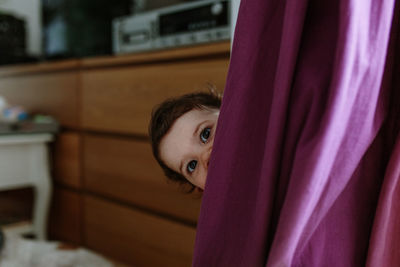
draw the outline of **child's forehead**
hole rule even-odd
[[[186,119],[192,120],[196,120],[206,118],[215,114],[218,114],[219,110],[205,107],[206,108],[196,108],[192,109],[185,113],[176,120],[177,121],[181,118],[183,118],[183,120],[188,120]]]
[[[206,121],[215,121],[217,118],[219,110],[215,109],[211,109],[207,108],[208,109],[193,109],[185,113],[181,116],[175,120],[171,127],[164,138],[169,135],[178,136],[182,137],[182,138],[188,134],[193,134],[193,132],[198,125]]]

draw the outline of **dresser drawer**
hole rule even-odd
[[[113,197],[113,198],[125,201],[163,213],[171,215],[191,222],[196,223],[200,208],[200,198],[193,195],[183,193],[176,184],[169,184],[163,174],[160,168],[152,156],[150,144],[146,142],[129,139],[106,137],[90,135],[86,135],[84,139],[84,171],[85,187],[90,191]]]
[[[197,60],[178,62],[152,64],[84,71],[82,75],[82,94],[83,100],[82,119],[83,127],[90,129],[140,134],[147,134],[148,124],[151,112],[154,106],[169,97],[206,89],[207,82],[213,84],[222,91],[224,87],[229,61],[227,57],[221,59]]]
[[[62,184],[70,186],[76,188],[81,188],[82,183],[81,180],[81,138],[79,132],[61,132],[57,137],[55,144],[54,167],[54,179]]]
[[[81,193],[72,191],[55,186],[54,188],[52,201],[50,213],[49,226],[49,235],[51,239],[62,241],[78,245],[82,245],[82,207],[83,201]]]
[[[78,83],[77,72],[62,72],[60,73],[50,73],[20,76],[1,77],[0,88],[0,94],[7,98],[9,102],[16,105],[20,105],[27,108],[31,112],[48,114],[54,116],[63,126],[78,127]]]
[[[87,196],[84,200],[84,238],[86,246],[118,261],[134,266],[146,267],[161,266],[190,266],[195,237],[195,229],[160,217],[157,217],[93,197]]]

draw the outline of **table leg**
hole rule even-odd
[[[35,196],[33,214],[33,225],[36,236],[38,239],[42,240],[46,239],[47,235],[47,222],[52,190],[51,187],[51,182],[49,172],[49,165],[48,152],[46,144],[35,144],[32,153],[34,153],[32,169],[32,181],[35,186]]]

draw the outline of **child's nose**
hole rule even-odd
[[[208,169],[210,157],[212,149],[212,147],[208,147],[210,148],[206,148],[203,152],[202,156],[202,160],[203,166],[207,169]]]

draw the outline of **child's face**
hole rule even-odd
[[[207,175],[209,160],[213,145],[214,136],[218,118],[219,110],[215,109],[202,109],[204,110],[193,109],[180,117],[176,120],[167,134],[163,138],[160,143],[160,156],[167,166],[173,170],[181,174],[190,182],[199,188],[204,189]]]

